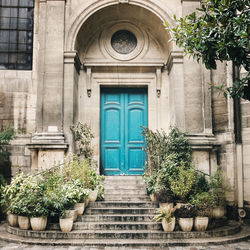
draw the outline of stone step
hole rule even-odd
[[[107,240],[112,239],[119,239],[123,240],[132,239],[180,239],[201,238],[218,237],[230,235],[236,233],[240,232],[240,227],[239,222],[235,224],[219,228],[215,230],[211,230],[203,232],[187,232],[177,231],[169,233],[166,233],[161,230],[125,230],[77,230],[66,233],[61,232],[57,231],[41,231],[23,230],[16,228],[7,226],[7,232],[20,236],[25,237],[45,239],[103,239]]]
[[[140,184],[135,185],[131,185],[127,183],[123,184],[125,185],[118,184],[106,185],[108,184],[104,185],[105,188],[105,192],[106,191],[117,189],[132,190],[146,190],[146,186],[144,185],[138,185]]]
[[[152,220],[155,214],[143,214],[139,215],[123,214],[108,214],[106,215],[86,215],[78,216],[77,221],[82,222],[152,222]]]
[[[131,202],[125,201],[118,201],[114,202],[110,201],[100,201],[96,202],[90,202],[88,208],[106,208],[115,207],[132,208],[155,208],[159,207],[157,205],[152,203],[153,202],[145,201],[129,201]]]
[[[127,201],[125,202],[134,201],[150,201],[150,199],[148,195],[132,195],[134,194],[128,195],[124,195],[122,196],[118,194],[107,194],[103,197],[105,197],[105,201]]]
[[[101,215],[112,214],[131,214],[129,215],[136,214],[153,214],[157,212],[155,208],[126,208],[118,207],[120,208],[114,207],[110,207],[112,208],[88,208],[85,213],[86,217],[88,215],[98,215],[103,214]]]
[[[131,195],[135,196],[136,195],[147,195],[146,189],[109,189],[104,191],[104,195],[111,195],[113,194],[122,196],[127,195],[125,196]]]
[[[73,230],[161,230],[162,228],[161,223],[145,222],[91,222],[87,223],[75,222],[73,226]],[[48,226],[48,230],[60,230],[59,224],[57,223],[53,223],[55,224],[49,224]]]

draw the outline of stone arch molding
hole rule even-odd
[[[79,31],[82,26],[89,17],[98,11],[106,7],[118,4],[127,3],[144,8],[148,10],[154,14],[163,22],[166,20],[169,22],[170,26],[174,26],[174,21],[171,17],[173,16],[173,13],[165,6],[164,5],[164,9],[157,4],[158,0],[99,0],[94,3],[90,5],[86,8],[84,10],[80,10],[79,13],[73,22],[69,29],[67,36],[65,49],[67,50],[65,51],[74,51],[75,49],[75,42]]]

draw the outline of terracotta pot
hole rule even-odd
[[[89,204],[89,198],[85,198],[84,204],[85,202],[85,209]]]
[[[8,224],[13,227],[19,226],[18,225],[18,216],[14,214],[10,213],[8,213],[7,216]]]
[[[70,210],[66,210],[65,213],[65,217],[68,218],[72,218],[74,223],[77,219],[78,214],[76,209],[72,209]]]
[[[212,217],[216,219],[220,219],[220,218],[224,217],[225,213],[225,208],[223,207],[217,207],[213,209],[212,212]]]
[[[157,197],[153,192],[151,195],[150,193],[150,198],[153,203],[157,203],[158,201]]]
[[[41,216],[43,217],[36,217],[30,218],[30,222],[32,230],[37,231],[44,231],[47,225],[47,217],[45,216]]]
[[[24,216],[18,216],[18,224],[20,229],[28,230],[30,227],[30,219],[28,217]]]
[[[85,203],[77,203],[76,205],[75,203],[74,209],[77,210],[77,214],[80,215],[82,215],[84,211],[85,207]]]
[[[72,217],[68,218],[60,218],[59,221],[60,228],[62,232],[70,232],[72,229],[73,225],[73,221]]]
[[[208,227],[209,217],[204,217],[199,216],[195,217],[194,223],[194,227],[196,231],[206,231],[207,227]]]
[[[91,190],[89,193],[89,201],[91,202],[95,202],[97,198],[98,194],[98,190]]]
[[[190,232],[192,230],[193,224],[193,218],[179,218],[179,224],[182,230],[182,231],[186,232]]]
[[[160,201],[159,206],[161,208],[172,209],[174,206],[174,204],[169,202],[161,203]]]
[[[164,232],[173,232],[175,227],[175,217],[173,217],[169,223],[165,220],[167,219],[163,219],[162,221],[162,225]]]

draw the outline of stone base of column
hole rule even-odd
[[[65,153],[68,149],[68,145],[65,141],[64,135],[63,133],[53,132],[45,132],[41,133],[38,133],[34,134],[32,138],[31,143],[27,145],[29,149],[30,149],[32,153],[32,157],[31,168],[32,173],[40,172],[51,168],[62,163],[64,159],[65,155]]]

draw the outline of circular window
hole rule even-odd
[[[137,44],[137,39],[135,35],[131,32],[127,30],[118,30],[118,31],[114,33],[111,39],[111,45],[112,47],[117,53],[125,55],[126,54],[130,54],[136,48]]]

